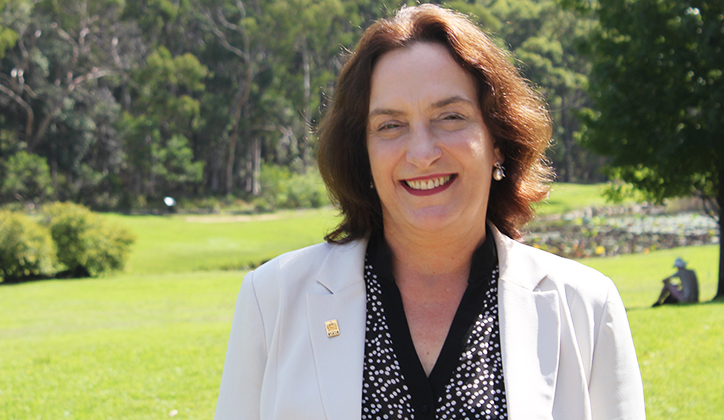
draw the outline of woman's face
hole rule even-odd
[[[385,229],[448,233],[475,234],[476,229],[481,229],[484,235],[486,211],[494,162],[502,160],[483,121],[478,103],[476,86],[473,77],[457,64],[444,46],[432,43],[418,43],[404,49],[393,50],[381,56],[373,70],[367,132],[367,145],[373,179],[382,204]]]

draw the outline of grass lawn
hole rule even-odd
[[[582,262],[607,274],[617,285],[627,310],[644,383],[648,419],[721,419],[724,412],[724,372],[721,366],[724,355],[724,302],[716,303],[709,302],[716,293],[718,266],[718,246],[701,246],[656,251],[649,254],[624,255],[619,257],[582,260]],[[672,266],[675,258],[681,256],[698,273],[702,303],[697,305],[665,306],[657,308],[649,307],[658,297],[662,284],[660,280],[676,271]]]
[[[125,273],[98,279],[45,281],[0,287],[0,419],[212,419],[236,296],[244,273],[234,268],[254,265],[285,251],[320,241],[323,233],[332,227],[334,211],[328,209],[249,217],[122,216],[109,214],[107,218],[131,228],[138,238]],[[718,247],[708,246],[675,249],[603,259],[590,259],[581,261],[605,273],[616,282],[627,308],[644,380],[648,419],[721,419],[724,408],[724,370],[719,367],[724,357],[724,307],[715,303],[673,307],[649,308],[660,292],[661,279],[673,273],[673,260],[681,255],[699,275],[702,299],[709,301],[716,291]],[[566,185],[561,191],[561,204],[574,209],[579,191]]]
[[[144,274],[214,270],[240,269],[255,266],[284,252],[321,242],[324,234],[334,227],[336,212],[330,208],[313,210],[289,211],[251,216],[213,215],[209,216],[185,215],[161,216],[125,216],[113,214],[104,216],[109,220],[130,229],[137,237],[125,271],[129,273]]]
[[[586,207],[597,207],[609,205],[601,194],[606,184],[580,184],[554,183],[552,187],[548,198],[538,205],[538,214],[543,216],[547,215],[560,214],[573,210]]]
[[[0,287],[0,370],[0,419],[166,419],[176,409],[178,419],[212,419],[235,301],[243,274],[235,271],[212,271],[187,274],[125,275],[105,279],[48,281]]]

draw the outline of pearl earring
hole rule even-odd
[[[499,163],[501,162],[496,162],[494,165],[495,168],[493,172],[493,178],[497,181],[501,181],[505,176],[505,168]]]

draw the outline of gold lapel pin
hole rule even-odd
[[[336,319],[334,319],[325,322],[325,326],[326,332],[328,337],[335,337],[341,334],[340,333],[340,332],[338,323]]]

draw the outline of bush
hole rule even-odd
[[[57,255],[58,261],[65,265],[73,277],[95,276],[109,271],[122,269],[130,251],[130,247],[134,241],[133,236],[126,229],[106,224],[98,214],[92,212],[84,206],[71,203],[54,203],[44,207],[43,211],[46,215],[45,222],[48,226],[52,237],[57,247]]]
[[[55,250],[51,236],[47,229],[37,223],[25,214],[6,211],[0,211],[0,276],[6,281],[15,281],[28,277],[50,275],[53,271],[56,261]]]
[[[325,186],[318,171],[312,167],[302,174],[293,173],[288,168],[274,165],[262,165],[260,178],[261,190],[261,197],[254,201],[257,207],[267,210],[271,210],[279,208],[318,208],[330,203]]]

